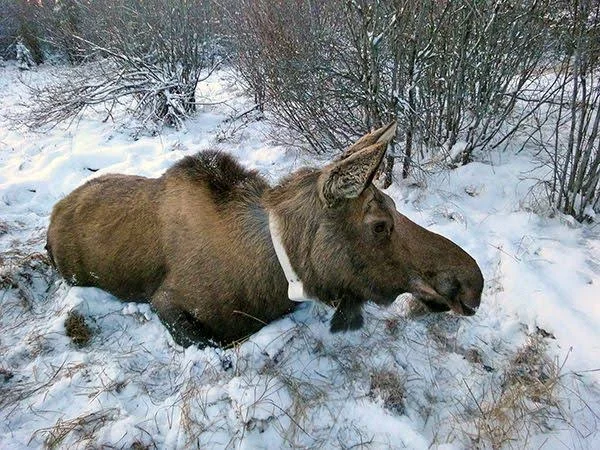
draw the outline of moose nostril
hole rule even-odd
[[[463,314],[468,316],[473,315],[477,312],[478,306],[470,306],[461,301],[460,303],[463,311]]]
[[[456,280],[454,280],[450,289],[447,294],[449,299],[455,300],[458,296],[461,290],[461,286],[459,282]]]

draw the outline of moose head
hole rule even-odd
[[[473,258],[453,242],[416,224],[397,211],[394,200],[374,185],[372,181],[381,163],[388,143],[395,134],[395,124],[391,124],[364,136],[345,151],[341,157],[317,171],[300,171],[282,182],[267,198],[269,207],[278,220],[284,245],[292,263],[308,294],[338,307],[331,324],[332,332],[359,328],[362,324],[361,305],[369,300],[381,305],[389,305],[402,293],[409,292],[426,305],[429,310],[438,312],[451,310],[462,315],[473,315],[479,306],[483,285],[483,279],[480,269]]]

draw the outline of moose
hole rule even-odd
[[[412,222],[397,211],[393,200],[372,183],[395,131],[394,122],[360,138],[341,155],[322,168],[302,168],[281,180],[274,188],[257,172],[243,167],[226,153],[208,150],[183,158],[158,178],[115,174],[102,175],[81,185],[54,206],[47,235],[47,251],[52,262],[62,276],[73,285],[98,287],[125,301],[148,301],[178,344],[234,343],[294,309],[294,300],[315,299],[336,308],[330,322],[331,333],[358,329],[363,325],[362,306],[367,300],[383,306],[390,305],[401,293],[410,292],[432,312],[452,311],[461,315],[473,315],[479,306],[484,280],[476,261],[455,243]]]

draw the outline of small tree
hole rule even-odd
[[[21,46],[16,44],[19,42],[26,47],[35,64],[39,64],[43,62],[44,56],[42,50],[41,41],[43,33],[38,22],[38,16],[44,5],[42,2],[38,3],[33,3],[27,0],[0,0],[0,37],[0,54],[12,58],[16,58],[17,52]]]
[[[23,39],[19,38],[16,44],[16,59],[18,64],[18,68],[22,70],[28,70],[36,66],[36,64],[30,51],[25,44]]]

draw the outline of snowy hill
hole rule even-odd
[[[158,136],[134,135],[131,128],[104,122],[102,111],[90,114],[67,129],[59,127],[41,134],[18,129],[5,116],[0,123],[0,448],[230,448],[554,448],[600,449],[600,229],[593,225],[582,226],[562,217],[549,218],[537,212],[534,196],[538,164],[529,153],[496,152],[472,164],[427,178],[427,183],[400,182],[387,189],[402,214],[459,244],[480,263],[486,282],[481,307],[474,317],[421,314],[407,294],[388,309],[368,306],[362,331],[332,335],[328,331],[331,308],[305,303],[297,312],[271,324],[235,348],[179,348],[148,305],[125,303],[98,289],[69,287],[49,266],[44,254],[45,232],[52,206],[72,189],[101,174],[117,172],[155,177],[183,156],[210,147],[234,154],[244,165],[257,169],[272,182],[301,166],[323,164],[276,142],[277,132],[266,119],[244,123],[227,120],[253,106],[225,70],[201,84],[198,97],[209,102],[181,133],[168,129]],[[14,64],[0,69],[1,109],[8,117],[18,110],[26,93]],[[85,321],[92,333],[69,338],[65,326],[66,319]],[[23,75],[29,83],[45,82],[59,69],[48,67]]]

